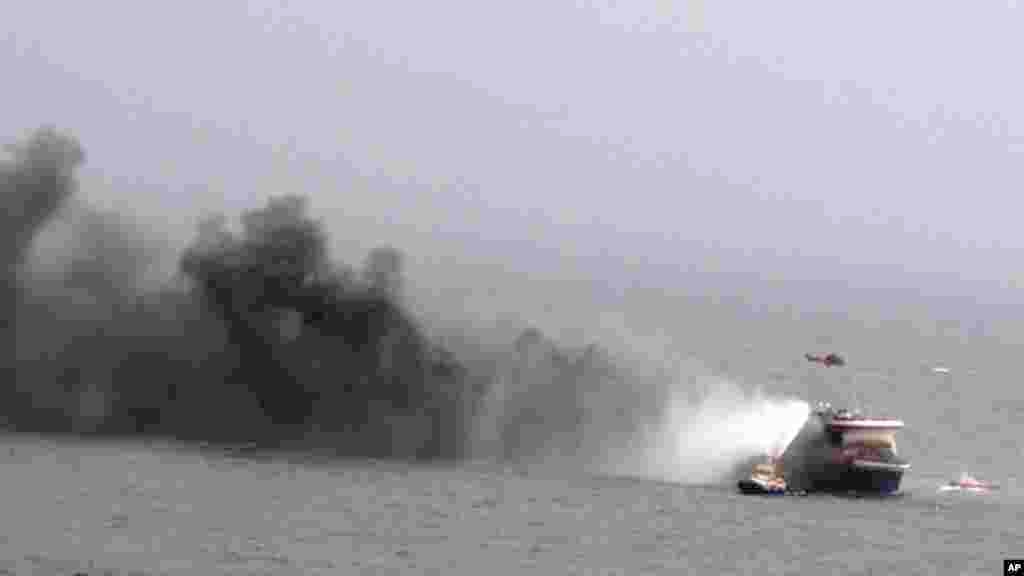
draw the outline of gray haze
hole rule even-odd
[[[901,326],[909,333],[1021,340],[1007,320],[1019,319],[1020,252],[1024,235],[1018,225],[1024,91],[1014,59],[1024,52],[1024,12],[1005,2],[909,2],[876,7],[798,2],[649,1],[613,2],[278,2],[74,3],[41,0],[11,4],[0,19],[0,69],[4,78],[0,133],[7,142],[44,122],[74,132],[87,151],[82,196],[98,206],[129,207],[167,247],[166,271],[203,211],[243,211],[275,193],[307,193],[314,213],[328,222],[338,255],[351,259],[383,241],[407,252],[410,277],[426,310],[459,310],[480,323],[518,316],[564,338],[582,338],[600,325],[614,331],[629,323],[657,333],[694,320],[699,311],[792,322],[819,313],[870,329]],[[800,354],[823,330],[808,327],[791,346]],[[751,329],[740,344],[773,340],[773,328]],[[679,318],[665,314],[665,305],[678,306]]]

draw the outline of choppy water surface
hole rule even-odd
[[[1021,484],[1024,388],[1015,383],[1014,370],[975,363],[970,371],[947,358],[955,370],[938,374],[913,366],[873,371],[861,362],[847,369],[823,371],[800,362],[773,364],[779,355],[751,356],[728,368],[734,382],[762,384],[769,397],[857,402],[869,410],[903,418],[908,426],[898,437],[901,452],[912,461],[901,498],[880,500],[822,496],[765,498],[738,495],[731,485],[687,484],[685,476],[669,483],[653,478],[609,478],[566,469],[520,472],[483,464],[431,467],[372,462],[329,463],[278,457],[255,459],[212,450],[187,449],[166,444],[108,443],[16,437],[0,439],[0,567],[14,574],[72,574],[76,569],[92,574],[454,574],[520,573],[669,574],[998,574],[1004,557],[1024,557],[1024,495]],[[688,426],[714,427],[723,406],[715,404],[704,419],[679,421],[685,453],[669,464],[692,467],[708,438],[707,450],[720,450],[723,442],[704,431],[683,430]],[[938,485],[965,470],[1004,486],[993,495],[937,494]]]
[[[119,574],[222,574],[463,573],[728,574],[801,573],[996,574],[1004,556],[1024,554],[1024,506],[1013,485],[1000,495],[981,497],[937,495],[931,480],[908,477],[906,497],[881,501],[822,497],[759,498],[736,495],[729,487],[699,486],[565,474],[524,475],[483,465],[420,467],[368,462],[341,464],[299,463],[278,458],[247,460],[220,453],[153,446],[8,438],[0,447],[1,509],[0,567],[14,574],[70,574],[75,570]]]

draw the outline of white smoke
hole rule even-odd
[[[657,410],[650,414],[649,423],[624,446],[608,446],[601,471],[611,474],[694,484],[716,483],[730,479],[741,466],[758,457],[780,455],[798,434],[807,420],[811,406],[801,399],[769,396],[759,389],[749,392],[722,376],[711,373],[703,363],[683,353],[684,345],[665,334],[640,331],[620,320],[619,324],[610,325],[603,336],[619,350],[629,351],[617,358],[628,370],[634,395],[649,397],[656,402]]]
[[[612,464],[611,473],[693,484],[717,483],[731,479],[738,467],[755,458],[768,455],[779,456],[796,436],[806,421],[810,408],[807,402],[797,399],[768,397],[759,390],[746,394],[739,386],[722,378],[706,377],[704,397],[694,400],[690,398],[690,391],[681,386],[671,388],[661,419],[633,442],[632,454]]]
[[[769,396],[758,390],[748,392],[730,380],[710,373],[703,363],[685,354],[685,344],[662,332],[640,330],[621,315],[602,314],[591,333],[608,351],[618,376],[612,379],[577,382],[548,380],[551,375],[541,370],[512,366],[498,369],[475,424],[473,457],[486,459],[512,456],[520,463],[585,467],[590,472],[697,484],[724,481],[751,458],[781,454],[807,421],[810,406],[803,400]],[[576,398],[571,410],[559,411],[565,387],[576,386]],[[557,442],[566,430],[571,430],[568,443]],[[522,414],[545,414],[544,418],[521,418]]]

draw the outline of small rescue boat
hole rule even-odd
[[[978,493],[987,493],[1000,488],[997,484],[992,483],[976,479],[965,473],[958,480],[949,482],[939,487],[939,492],[947,492],[952,491]]]
[[[787,485],[783,477],[779,474],[774,459],[766,463],[762,463],[755,466],[749,478],[742,479],[738,483],[738,487],[741,492],[745,494],[778,495],[786,494],[787,489]]]
[[[822,364],[827,367],[838,366],[845,366],[846,362],[844,358],[834,352],[823,356],[810,354],[805,354],[805,359],[810,362]]]

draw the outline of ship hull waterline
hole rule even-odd
[[[894,495],[899,493],[904,473],[910,465],[883,465],[875,466],[863,463],[852,463],[850,464],[834,464],[827,467],[827,471],[812,482],[809,491],[814,491],[842,493],[853,493],[869,495]]]

